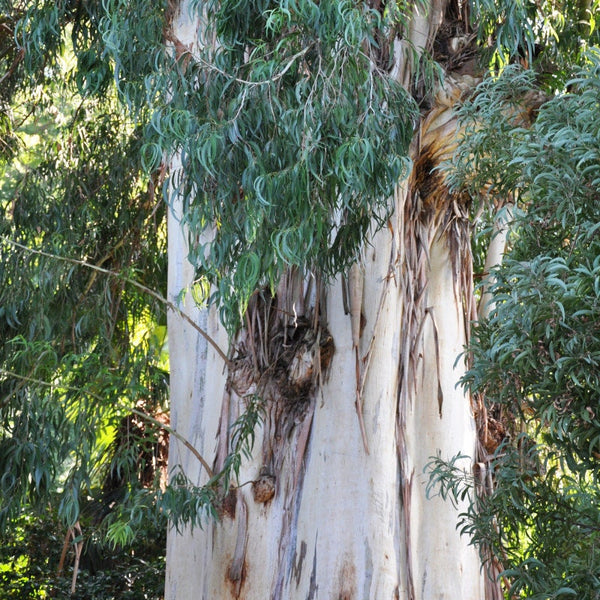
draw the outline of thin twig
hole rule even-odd
[[[71,588],[71,595],[73,596],[76,590],[76,586],[79,569],[81,555],[83,546],[82,531],[79,521],[77,521],[74,526],[70,529],[73,540],[75,555],[73,569]],[[76,533],[80,534],[77,537]],[[80,537],[79,541],[76,540]]]
[[[21,62],[22,62],[25,55],[24,49],[21,49],[17,54],[8,70],[0,79],[0,83],[11,76],[19,64]]]
[[[226,72],[205,60],[199,55],[189,52],[193,59],[202,64],[211,71],[214,71],[238,83],[252,87],[255,87],[268,84],[276,81],[282,78],[285,74],[292,66],[297,59],[305,55],[314,43],[304,48],[292,56],[284,68],[272,77],[268,79],[257,81],[243,80],[245,79],[238,78]]]
[[[159,427],[182,442],[187,449],[195,456],[205,469],[210,479],[214,478],[214,473],[207,462],[193,445],[183,436],[169,426],[161,422],[150,415],[134,408],[128,409],[133,413],[151,422]]]
[[[120,279],[152,297],[157,300],[169,309],[177,313],[199,333],[203,337],[204,337],[226,364],[229,368],[230,361],[225,353],[208,333],[200,327],[182,310],[159,293],[130,278],[123,275],[117,272],[106,269],[84,261],[68,257],[64,257],[40,250],[34,249],[19,243],[4,236],[0,236],[0,240],[13,246],[34,254],[61,261],[82,266],[107,275]]]

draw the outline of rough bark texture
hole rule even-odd
[[[253,458],[242,465],[241,486],[231,493],[219,522],[209,523],[203,530],[170,532],[168,542],[166,599],[323,599],[482,600],[484,584],[476,551],[456,530],[457,513],[448,502],[426,498],[424,466],[438,451],[447,458],[459,452],[474,456],[476,436],[470,401],[455,384],[465,368],[455,360],[466,342],[468,318],[473,315],[468,227],[461,199],[450,196],[435,167],[450,155],[457,129],[450,108],[474,81],[463,77],[447,87],[424,119],[413,149],[416,171],[395,194],[396,209],[387,229],[378,232],[356,271],[324,290],[293,273],[281,286],[277,299],[263,298],[251,308],[248,326],[238,340],[232,368],[227,373],[221,360],[179,315],[169,315],[172,426],[218,467],[226,452],[228,428],[243,408],[242,395],[256,389],[265,399],[266,419],[257,434]],[[190,283],[193,275],[186,259],[185,239],[175,206],[169,224],[169,299],[175,299]],[[446,2],[436,2],[426,18],[416,15],[410,35],[417,48],[430,47],[445,13]],[[200,484],[207,480],[200,465],[172,435],[170,462]],[[185,310],[226,347],[215,318],[186,303]],[[193,36],[193,24],[186,23],[187,11],[182,11],[174,25],[174,35],[186,45]],[[272,317],[274,303],[293,306],[300,319],[295,321]],[[408,82],[411,66],[403,57],[402,44],[396,44],[397,60],[396,75]]]

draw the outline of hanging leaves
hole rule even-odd
[[[365,4],[328,0],[316,4],[310,0],[242,3],[228,0],[196,8],[205,40],[214,40],[202,47],[184,48],[177,40],[171,62],[163,63],[159,74],[168,78],[168,96],[160,98],[151,121],[153,137],[145,148],[146,163],[157,164],[163,153],[180,153],[183,165],[181,172],[170,174],[174,193],[183,195],[185,220],[191,234],[191,259],[214,286],[213,301],[221,305],[223,320],[230,330],[237,328],[251,293],[260,286],[275,286],[283,272],[291,266],[320,269],[325,275],[334,275],[347,267],[356,257],[359,248],[373,224],[380,227],[389,211],[388,198],[408,167],[407,153],[416,114],[415,104],[402,88],[376,67],[370,57],[376,32],[394,25]]]

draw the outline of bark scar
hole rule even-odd
[[[317,544],[318,532],[315,540],[315,544],[313,558],[313,562],[307,598],[307,600],[314,600],[318,591],[318,585],[316,582],[317,560]]]
[[[427,307],[424,312],[431,317],[434,340],[436,359],[437,381],[437,393],[439,417],[440,419],[442,418],[443,400],[444,400],[443,391],[441,385],[441,372],[439,336],[437,326],[433,311],[433,307]]]
[[[307,550],[307,545],[305,541],[301,541],[300,548],[300,554],[298,558],[297,562],[294,566],[293,570],[296,581],[296,586],[298,587],[300,583],[300,579],[301,577],[304,560],[306,556]]]

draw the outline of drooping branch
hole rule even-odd
[[[82,260],[62,256],[29,247],[4,236],[0,236],[1,241],[27,252],[52,259],[78,265],[112,277],[117,278],[145,293],[149,295],[167,308],[177,313],[203,337],[204,337],[222,359],[228,368],[230,365],[230,361],[225,353],[211,336],[188,316],[183,310],[154,290],[120,273],[106,269]]]
[[[146,413],[135,408],[129,408],[130,412],[137,415],[159,427],[170,435],[172,435],[182,442],[185,446],[198,460],[202,465],[211,479],[214,477],[214,472],[203,457],[198,451],[185,437],[169,426]],[[0,374],[20,380],[25,384],[30,383],[47,387],[53,387],[54,384],[40,379],[22,375],[12,371],[5,370],[0,368]],[[95,393],[85,389],[67,385],[60,384],[60,388],[69,391],[80,393],[84,393],[94,398],[99,401],[104,401],[104,399]]]

